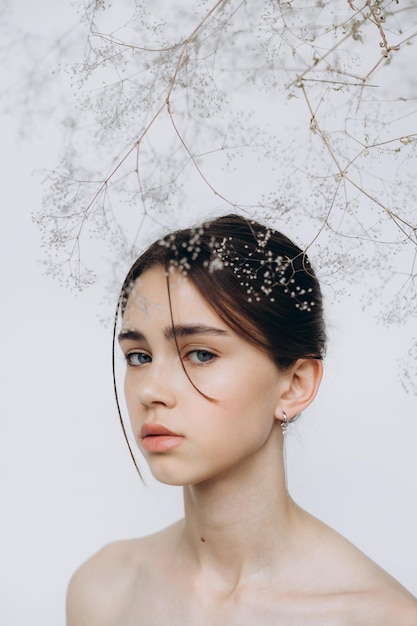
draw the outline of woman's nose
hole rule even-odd
[[[137,396],[140,403],[146,407],[150,407],[156,405],[163,405],[171,409],[176,404],[173,376],[172,371],[153,362],[146,367],[146,372],[143,372],[141,379],[137,384]]]

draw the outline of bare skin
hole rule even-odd
[[[268,356],[230,331],[185,278],[172,279],[171,294],[175,324],[199,326],[200,331],[178,337],[178,351],[168,331],[172,323],[167,300],[165,277],[160,267],[147,270],[132,294],[124,316],[121,343],[128,360],[125,392],[133,433],[156,478],[166,483],[183,485],[185,519],[150,537],[111,544],[87,561],[73,576],[68,593],[67,626],[257,626],[356,626],[417,626],[417,602],[404,588],[337,533],[298,507],[286,490],[280,421],[284,410],[289,418],[303,410],[314,398],[321,379],[321,362],[300,359],[289,372],[279,372]],[[160,453],[147,449],[142,426],[156,423],[172,430],[183,438],[178,446]],[[189,383],[179,360],[180,356],[191,377],[205,397]],[[217,330],[201,332],[202,326]]]
[[[221,571],[203,571],[193,567],[175,548],[181,541],[183,526],[181,522],[151,537],[112,544],[106,547],[80,568],[72,579],[68,595],[68,626],[180,626],[216,626],[223,623],[232,626],[274,625],[281,624],[288,626],[415,626],[417,622],[417,604],[414,598],[393,579],[342,538],[316,520],[311,520],[311,533],[320,539],[320,546],[309,546],[312,554],[307,553],[289,570],[270,572],[266,569],[243,578],[232,586]]]

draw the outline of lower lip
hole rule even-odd
[[[158,435],[156,436],[148,436],[142,439],[142,444],[144,449],[149,452],[166,452],[180,445],[184,440],[184,436],[164,435]]]

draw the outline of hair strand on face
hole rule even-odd
[[[124,438],[129,451],[129,453],[137,472],[143,483],[143,479],[129,440],[123,418],[120,405],[116,378],[115,355],[115,347],[117,327],[119,316],[119,310],[121,309],[122,303],[121,299],[119,298],[115,314],[113,329],[112,344],[112,373],[114,394],[116,403],[116,409],[118,413],[119,420]]]
[[[173,310],[172,306],[171,293],[171,289],[169,279],[170,272],[168,267],[165,267],[165,272],[168,298],[170,318],[174,341],[178,355],[180,355],[180,350],[177,337],[176,328],[174,321]],[[215,399],[211,398],[201,391],[195,384],[191,378],[186,368],[182,359],[180,359],[181,366],[188,380],[194,389],[206,399],[210,401],[215,401]]]

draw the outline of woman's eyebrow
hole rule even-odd
[[[144,334],[136,330],[123,330],[118,334],[118,339],[119,343],[123,341],[129,340],[138,341],[146,341]]]
[[[179,338],[186,337],[193,335],[198,335],[202,334],[207,335],[212,335],[223,336],[229,334],[227,330],[214,327],[206,325],[198,324],[186,324],[184,325],[174,325],[169,327],[165,329],[164,334],[167,339],[171,340],[175,337]]]
[[[229,334],[227,330],[200,324],[187,324],[183,325],[176,325],[168,327],[164,330],[164,335],[167,340],[173,340],[175,336],[176,338],[188,337],[194,335],[212,335],[223,336]],[[141,342],[146,341],[146,338],[144,334],[137,330],[122,330],[118,336],[119,343],[126,340]]]

